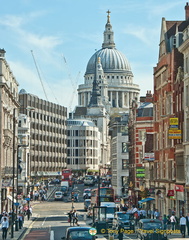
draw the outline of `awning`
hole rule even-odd
[[[155,198],[144,198],[146,199],[143,199],[137,202],[140,204],[143,203],[150,201],[155,200]]]

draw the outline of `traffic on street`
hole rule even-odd
[[[87,176],[83,178],[78,178],[71,182],[65,181],[56,182],[55,184],[50,183],[46,191],[42,193],[41,189],[36,190],[32,193],[33,197],[28,204],[28,209],[19,207],[19,217],[24,215],[23,230],[15,230],[15,234],[14,239],[31,240],[58,240],[63,239],[68,240],[72,240],[117,239],[135,239],[146,240],[154,239],[163,240],[187,237],[189,233],[187,226],[187,217],[178,219],[174,211],[170,216],[162,216],[158,209],[150,210],[146,208],[147,204],[130,205],[128,200],[117,199],[111,186],[111,179],[107,179]],[[7,233],[7,239],[11,239],[11,228]],[[30,216],[26,215],[29,208],[30,210]],[[25,221],[28,226],[24,228]],[[4,212],[2,219],[6,216]],[[20,236],[18,236],[18,231],[20,231]],[[185,228],[182,227],[185,222]],[[22,210],[26,212],[24,214]]]

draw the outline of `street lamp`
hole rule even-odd
[[[15,180],[14,182],[15,174],[15,145],[16,129],[16,118],[15,116],[16,112],[16,108],[14,108],[13,111],[13,154],[12,156],[13,160],[13,164],[12,179],[12,216],[11,231],[11,238],[14,238],[14,200],[15,184]]]

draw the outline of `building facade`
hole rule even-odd
[[[17,185],[18,191],[18,195],[20,195],[27,196],[27,195],[30,191],[30,186],[32,185],[30,181],[30,133],[30,120],[28,116],[24,114],[19,114],[18,119],[18,145],[17,149],[18,173],[18,187]]]
[[[93,172],[98,171],[99,165],[100,153],[101,155],[100,148],[100,144],[101,140],[100,137],[100,133],[94,122],[86,119],[68,119],[67,122],[67,168],[74,170],[76,170],[77,173],[81,175],[89,171]]]
[[[66,149],[66,129],[67,109],[64,107],[41,99],[34,95],[28,93],[22,89],[19,94],[20,113],[27,115],[30,119],[30,132],[31,136],[30,143],[30,174],[31,178],[34,182],[38,179],[42,179],[53,178],[61,174],[61,170],[66,167],[66,158],[67,154]]]
[[[115,115],[111,117],[110,121],[109,128],[111,139],[111,143],[110,147],[111,151],[111,156],[110,160],[111,164],[111,171],[112,179],[111,177],[112,183],[111,181],[113,189],[114,188],[116,196],[120,197],[122,196],[127,197],[128,184],[129,170],[129,147],[128,126],[128,114],[116,114],[116,117]]]
[[[153,184],[151,184],[150,177],[150,164],[154,161],[153,142],[153,135],[154,131],[153,120],[153,97],[151,92],[147,91],[146,97],[141,97],[140,103],[136,103],[136,101],[133,101],[129,117],[129,170],[128,193],[128,197],[130,205],[139,203],[137,202],[143,199],[146,199]]]
[[[183,66],[183,54],[177,50],[182,43],[183,39],[183,31],[188,23],[188,15],[186,21],[167,21],[163,17],[160,37],[159,54],[159,59],[157,65],[154,69],[154,144],[155,160],[151,169],[152,173],[153,184],[155,188],[156,206],[162,214],[169,214],[170,209],[175,211],[178,216],[185,212],[185,202],[184,195],[178,188],[184,188],[185,179],[184,160],[183,135],[183,124],[184,120],[183,109],[183,85],[182,74],[181,74]]]
[[[18,99],[18,83],[15,78],[5,58],[5,53],[6,53],[4,49],[0,49],[0,195],[1,213],[5,209],[9,209],[11,206],[11,199],[13,188],[13,178],[16,178],[17,164],[16,166],[17,146],[17,122],[19,102]]]

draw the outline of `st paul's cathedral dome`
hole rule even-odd
[[[125,55],[116,49],[114,41],[114,34],[110,20],[110,11],[108,11],[107,22],[105,26],[104,37],[102,48],[94,53],[88,62],[85,74],[84,76],[85,80],[84,84],[80,84],[78,90],[78,96],[79,106],[87,107],[89,105],[90,101],[93,83],[94,79],[98,83],[100,91],[102,98],[102,102],[106,105],[105,101],[116,111],[124,111],[128,110],[133,98],[139,100],[139,94],[140,90],[138,85],[133,83],[133,74],[129,63]],[[105,92],[105,89],[107,89],[107,96],[104,96]],[[102,71],[98,72],[99,65],[101,70]]]

